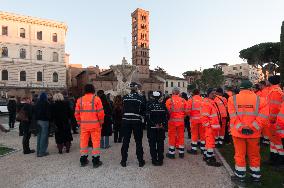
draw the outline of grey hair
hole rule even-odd
[[[179,94],[180,92],[180,88],[176,87],[174,87],[172,91],[172,94],[176,93],[174,94]]]
[[[64,96],[60,93],[57,93],[53,95],[53,101],[63,101],[64,100]]]

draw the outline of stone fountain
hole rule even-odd
[[[129,64],[125,58],[126,57],[123,57],[122,64],[110,66],[114,73],[117,78],[117,82],[118,80],[116,91],[111,94],[116,95],[122,95],[122,96],[129,93],[130,92],[129,88],[129,84],[130,84],[133,78],[133,76],[137,69],[138,68],[134,65]]]

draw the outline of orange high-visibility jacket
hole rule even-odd
[[[184,122],[184,119],[188,111],[187,103],[184,99],[177,95],[171,95],[173,96],[166,101],[166,106],[168,111],[170,115],[170,119],[169,122]]]
[[[266,102],[264,98],[257,96],[253,91],[247,90],[243,90],[238,94],[229,98],[228,103],[228,109],[230,116],[230,127],[231,135],[236,137],[245,138],[260,138],[261,134],[262,127],[266,124],[268,120],[269,110]],[[253,130],[253,135],[245,135],[241,132],[243,128],[247,128]]]
[[[77,100],[75,112],[75,116],[78,123],[81,127],[81,128],[85,128],[90,129],[99,127],[103,124],[104,120],[104,112],[103,108],[102,103],[99,97],[98,97],[93,94],[87,94]]]
[[[276,125],[275,129],[276,127],[276,132],[283,140],[284,136],[284,102],[283,102],[280,108],[280,111],[277,117],[276,124],[274,125]]]
[[[227,93],[229,97],[233,96],[233,92],[232,91],[228,91],[225,93]]]
[[[270,86],[269,91],[267,98],[268,103],[269,107],[269,119],[270,123],[275,123],[277,116],[278,112],[279,114],[280,107],[283,101],[283,92],[279,86],[277,85],[272,85],[274,86]]]
[[[269,87],[266,87],[256,93],[258,96],[265,98],[267,98],[267,97],[269,93]]]
[[[218,114],[217,107],[214,101],[214,100],[207,98],[206,97],[203,101],[201,111],[201,117],[202,125],[205,127],[210,127],[214,129],[220,129],[220,126]]]
[[[188,100],[188,111],[190,118],[191,122],[192,121],[200,122],[200,113],[202,105],[203,99],[200,95],[196,95],[194,96]]]
[[[222,118],[226,118],[227,116],[227,99],[221,96],[217,95],[216,96],[214,100],[214,101],[217,105],[218,107],[218,109]]]

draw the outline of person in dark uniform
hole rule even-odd
[[[152,164],[155,166],[163,166],[164,152],[165,128],[165,127],[167,123],[167,110],[164,104],[159,101],[161,97],[161,93],[157,91],[154,91],[152,97],[153,95],[153,100],[152,102],[148,104],[146,112],[147,130],[147,135],[149,143],[150,148],[150,152],[152,160]]]
[[[142,96],[138,94],[138,84],[134,82],[133,81],[130,85],[131,93],[123,97],[123,110],[122,125],[123,137],[124,135],[121,151],[122,158],[121,163],[120,163],[122,167],[126,167],[126,163],[128,155],[128,151],[131,135],[133,131],[135,141],[136,143],[136,152],[137,158],[139,162],[139,167],[143,167],[145,164],[143,157],[144,152],[143,151],[142,140],[143,136],[143,132],[142,119],[144,114],[145,116],[146,105],[145,101],[144,101]]]

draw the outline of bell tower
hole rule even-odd
[[[137,74],[138,78],[149,78],[149,26],[149,11],[146,11],[142,9],[138,8],[131,14],[132,18],[132,64],[137,66]]]

